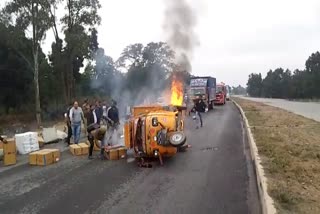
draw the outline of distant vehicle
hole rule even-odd
[[[219,83],[218,85],[217,83],[216,93],[216,97],[214,101],[214,104],[217,105],[224,105],[226,102],[226,95],[227,91],[226,86],[224,83]]]
[[[208,110],[213,109],[214,101],[214,100],[216,96],[216,78],[207,76],[205,77],[192,77],[190,80],[190,85],[188,94],[189,100],[193,101],[202,98],[206,104],[206,106]]]
[[[226,92],[227,90],[226,95],[226,100],[229,101],[230,99],[230,95],[231,89],[229,85],[226,86]]]

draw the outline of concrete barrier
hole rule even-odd
[[[237,107],[238,108],[243,119],[247,135],[250,149],[251,153],[251,159],[255,169],[256,179],[257,179],[258,189],[262,211],[263,214],[275,214],[277,213],[275,208],[273,199],[270,197],[267,191],[267,179],[265,176],[264,170],[261,164],[261,160],[258,153],[258,149],[257,147],[247,119],[243,110],[239,104],[237,104],[233,99],[232,101]]]

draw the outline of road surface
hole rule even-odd
[[[214,111],[204,115],[204,127],[195,131],[191,120],[186,122],[188,141],[192,146],[187,152],[177,154],[174,158],[165,160],[164,167],[154,164],[153,168],[138,168],[135,162],[128,163],[126,160],[114,161],[89,160],[85,157],[72,157],[68,151],[64,152],[59,163],[45,167],[32,167],[28,165],[21,165],[0,173],[0,214],[15,213],[47,213],[134,213],[161,213],[168,214],[172,213],[225,214],[245,214],[250,213],[259,214],[260,210],[252,166],[248,160],[248,150],[243,133],[241,119],[236,107],[230,102],[225,106],[216,107]]]
[[[305,117],[311,119],[315,120],[320,122],[320,103],[318,102],[304,102],[290,101],[282,99],[275,99],[261,98],[241,97],[242,98],[258,102],[260,102],[276,107],[281,108],[294,113]]]

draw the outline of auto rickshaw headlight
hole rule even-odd
[[[158,126],[158,121],[157,117],[153,117],[152,120],[152,126],[154,127]]]

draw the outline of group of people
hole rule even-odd
[[[110,144],[110,141],[113,134],[118,128],[119,124],[119,114],[116,101],[112,100],[111,104],[107,109],[106,105],[101,106],[101,102],[97,101],[93,104],[90,104],[86,99],[81,108],[76,100],[72,105],[70,105],[65,114],[66,122],[68,130],[68,135],[66,141],[67,144],[70,145],[71,138],[73,137],[74,144],[78,144],[80,140],[81,132],[81,126],[82,121],[86,129],[88,141],[90,142],[89,155],[89,159],[93,159],[92,155],[94,146],[94,141],[95,137],[99,140],[101,140],[101,158],[104,158],[104,147],[106,144]],[[105,125],[105,127],[101,127],[101,125]]]

